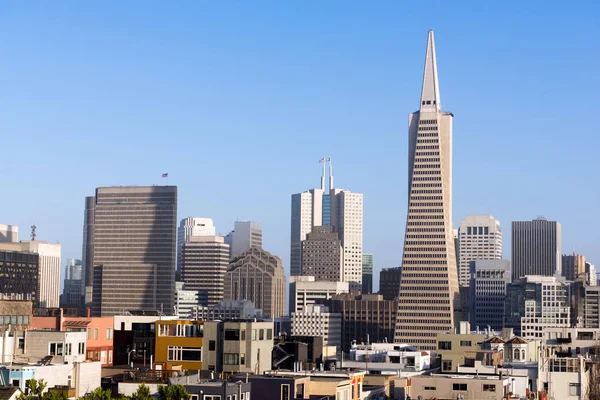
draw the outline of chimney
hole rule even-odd
[[[86,310],[87,317],[90,318],[91,316],[91,311],[90,307],[87,307]]]

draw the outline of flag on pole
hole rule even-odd
[[[331,160],[328,156],[325,160],[327,162],[329,162]]]
[[[168,178],[168,173],[163,173],[161,177],[164,178]]]
[[[321,158],[319,161],[319,163],[323,163],[325,160],[325,158]]]

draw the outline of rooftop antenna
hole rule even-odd
[[[36,230],[37,228],[35,224],[30,226],[31,230],[31,240],[34,241],[35,241],[36,235],[37,237]]]
[[[325,176],[326,162],[326,158],[321,158],[319,161],[320,164],[322,164],[322,168],[321,183],[321,190],[324,190],[325,188]]]
[[[329,164],[329,190],[333,190],[334,186],[333,176],[332,169],[331,158],[327,157],[326,160]]]

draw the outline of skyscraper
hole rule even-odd
[[[575,252],[571,255],[562,255],[561,266],[562,274],[567,280],[571,281],[575,281],[580,275],[586,273],[586,265],[585,256],[581,254],[576,254]]]
[[[0,224],[0,242],[6,242],[13,243],[18,241],[18,226]]]
[[[500,222],[490,215],[468,215],[460,221],[459,234],[459,282],[460,286],[469,286],[470,278],[469,268],[471,261],[478,260],[498,260],[502,259],[502,232],[500,228]]]
[[[199,304],[206,306],[213,305],[223,300],[224,290],[224,277],[229,264],[229,256],[230,250],[228,244],[224,243],[224,238],[220,236],[191,236],[184,244],[182,248],[181,261],[181,279],[184,283],[185,290],[194,290],[198,292]]]
[[[336,281],[343,281],[343,250],[337,233],[333,232],[331,225],[313,227],[306,240],[302,241],[302,275],[314,276],[316,280]]]
[[[127,309],[160,310],[168,314],[173,312],[174,294],[175,290],[177,186],[125,187],[97,187],[93,209],[93,222],[87,219],[84,229],[93,225],[93,287],[92,294],[93,304],[92,311],[95,316],[110,316],[122,313]]]
[[[473,327],[485,328],[489,325],[494,330],[500,332],[503,327],[505,299],[506,295],[506,287],[510,280],[510,262],[507,260],[497,260],[478,260],[470,262],[470,272],[471,280],[469,290],[469,319]]]
[[[343,281],[349,283],[352,290],[361,290],[362,280],[362,239],[363,217],[363,193],[354,193],[344,189],[335,189],[333,185],[333,178],[330,159],[322,159],[323,165],[323,170],[320,189],[315,189],[292,195],[291,210],[290,276],[297,276],[302,274],[302,243],[314,226],[332,226],[333,232],[337,233],[343,247]],[[325,164],[329,162],[329,189],[325,189]]]
[[[371,294],[373,291],[373,254],[369,254],[363,253],[362,260],[362,294]]]
[[[230,244],[230,259],[239,256],[251,247],[257,247],[262,248],[262,226],[259,222],[249,221],[235,221],[234,228],[225,238],[225,243]]]
[[[512,272],[511,277],[513,282],[526,275],[557,276],[562,274],[562,270],[561,263],[562,259],[561,254],[562,247],[561,226],[559,222],[555,221],[549,221],[542,217],[536,219],[531,221],[516,221],[512,222]]]
[[[452,125],[453,113],[441,111],[433,31],[429,31],[423,80],[420,109],[409,116],[409,199],[398,307],[398,313],[395,337],[396,342],[411,344],[424,350],[434,350],[436,346],[436,334],[451,331],[456,324],[454,309],[459,300],[456,257],[452,224]]]
[[[212,219],[208,218],[187,217],[187,218],[181,220],[178,228],[177,245],[177,269],[178,273],[181,273],[181,258],[183,245],[187,242],[190,237],[195,236],[216,236],[216,230]]]
[[[85,293],[84,291],[85,287],[83,278],[85,277],[81,260],[73,259],[67,259],[66,272],[64,280],[63,294],[61,298],[61,307],[65,307],[70,308],[74,307],[78,308],[82,306],[84,301]]]

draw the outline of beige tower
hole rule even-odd
[[[441,111],[433,31],[429,30],[420,110],[409,115],[409,200],[395,338],[395,342],[411,344],[425,350],[436,349],[436,334],[451,331],[456,323],[454,311],[455,304],[458,300],[458,283],[454,235],[452,224],[452,113]]]

